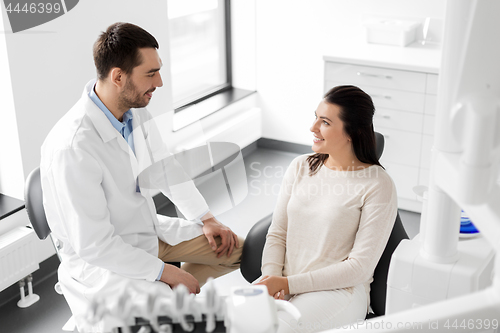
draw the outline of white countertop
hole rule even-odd
[[[355,42],[348,42],[344,44],[337,44],[326,52],[323,58],[325,61],[340,62],[345,62],[353,64],[372,66],[412,71],[414,71],[438,74],[441,63],[441,46],[437,44],[429,44],[423,45],[417,42],[413,43],[406,47],[363,43]]]

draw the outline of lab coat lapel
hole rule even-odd
[[[105,144],[111,140],[116,137],[117,132],[111,124],[103,112],[99,108],[90,98],[88,95],[88,91],[89,90],[85,89],[82,96],[81,100],[83,104],[84,109],[86,113],[89,117],[101,138]],[[93,83],[91,84],[89,83],[86,88],[89,87],[93,87]]]
[[[134,130],[133,131],[133,137],[135,149],[135,155],[139,174],[146,169],[152,164],[151,155],[150,149],[148,147],[142,125],[142,120],[138,111],[132,108],[133,117],[132,122]]]
[[[135,154],[137,163],[138,181],[141,188],[141,195],[152,201],[150,206],[149,204],[149,208],[156,234],[161,238],[161,231],[154,204],[147,193],[149,193],[150,188],[148,188],[149,182],[148,175],[142,172],[152,165],[152,161],[151,152],[148,144],[144,127],[144,119],[141,118],[141,112],[137,109],[132,109],[133,117],[132,122],[134,130],[133,131],[133,137],[135,150]]]
[[[132,170],[133,175],[136,180],[140,173],[138,161],[135,154],[134,153],[128,144],[125,140],[121,135],[121,134],[116,131],[117,133],[116,138],[117,136],[117,141],[120,147],[129,157],[130,163]],[[134,144],[135,142],[135,137],[134,139]],[[135,130],[134,133],[135,135]]]
[[[97,131],[105,143],[115,139],[121,150],[128,155],[133,176],[135,180],[141,187],[140,173],[151,164],[149,152],[144,133],[141,126],[141,118],[139,113],[132,109],[133,117],[133,137],[135,149],[135,154],[122,136],[111,124],[104,114],[87,95],[85,100],[87,113],[92,121]],[[151,202],[148,206],[155,230],[158,235],[159,232],[159,226],[154,205],[150,196],[147,188],[141,188],[140,194]]]
[[[92,101],[88,95],[89,90],[93,87],[95,82],[91,80],[84,90],[82,98],[87,115],[88,115],[102,140],[106,143],[110,142],[112,139],[116,139],[118,145],[129,157],[130,163],[134,177],[137,178],[140,172],[137,159],[134,153],[126,141],[116,129],[112,125],[101,109]]]

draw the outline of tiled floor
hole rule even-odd
[[[225,204],[211,197],[212,189],[208,189],[208,182],[200,185],[200,191],[204,193],[211,207],[217,206],[221,213],[217,215],[219,220],[228,226],[239,235],[245,236],[254,223],[271,214],[275,204],[283,173],[290,162],[297,154],[259,148],[247,155],[244,159],[248,181],[246,185],[235,185],[240,192],[246,189],[247,193],[244,200],[237,205],[237,209],[225,209]],[[66,322],[71,314],[63,296],[56,294],[53,287],[57,280],[56,275],[52,275],[41,283],[35,286],[35,292],[41,296],[40,301],[29,308],[21,309],[16,306],[17,300],[13,300],[0,308],[0,332],[19,333],[54,333],[63,332],[61,328]],[[220,294],[227,294],[232,286],[239,286],[249,284],[243,278],[239,270],[215,280],[215,284]],[[420,215],[415,213],[400,211],[401,219],[411,239],[418,233]]]

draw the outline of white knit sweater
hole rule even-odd
[[[288,276],[290,294],[352,287],[359,284],[364,284],[368,294],[375,267],[382,254],[394,224],[397,212],[397,199],[396,192],[392,179],[381,167],[374,165],[367,168],[348,171],[335,171],[323,165],[315,176],[309,176],[309,166],[306,160],[309,155],[302,155],[293,160],[285,174],[264,249],[262,275]]]

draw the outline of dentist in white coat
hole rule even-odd
[[[94,296],[109,297],[118,293],[128,284],[134,285],[134,290],[146,289],[155,283],[170,289],[182,283],[193,293],[197,293],[208,277],[217,277],[239,268],[243,240],[212,216],[204,199],[191,181],[179,182],[176,169],[171,163],[159,163],[160,167],[168,169],[166,174],[155,173],[156,168],[148,168],[149,173],[141,172],[155,162],[169,156],[148,111],[144,108],[149,102],[155,89],[163,84],[159,71],[162,64],[157,52],[158,44],[154,37],[140,27],[126,23],[115,23],[103,32],[94,45],[94,57],[98,78],[87,84],[79,101],[52,129],[42,146],[41,171],[44,204],[48,222],[54,237],[63,244],[60,253],[62,261],[58,271],[60,285],[73,314],[79,331],[106,332],[112,328],[113,323],[104,321],[90,327],[83,319],[90,301]],[[174,202],[186,219],[158,216],[149,190],[151,185],[155,185]],[[181,269],[165,263],[173,261],[186,262]]]

